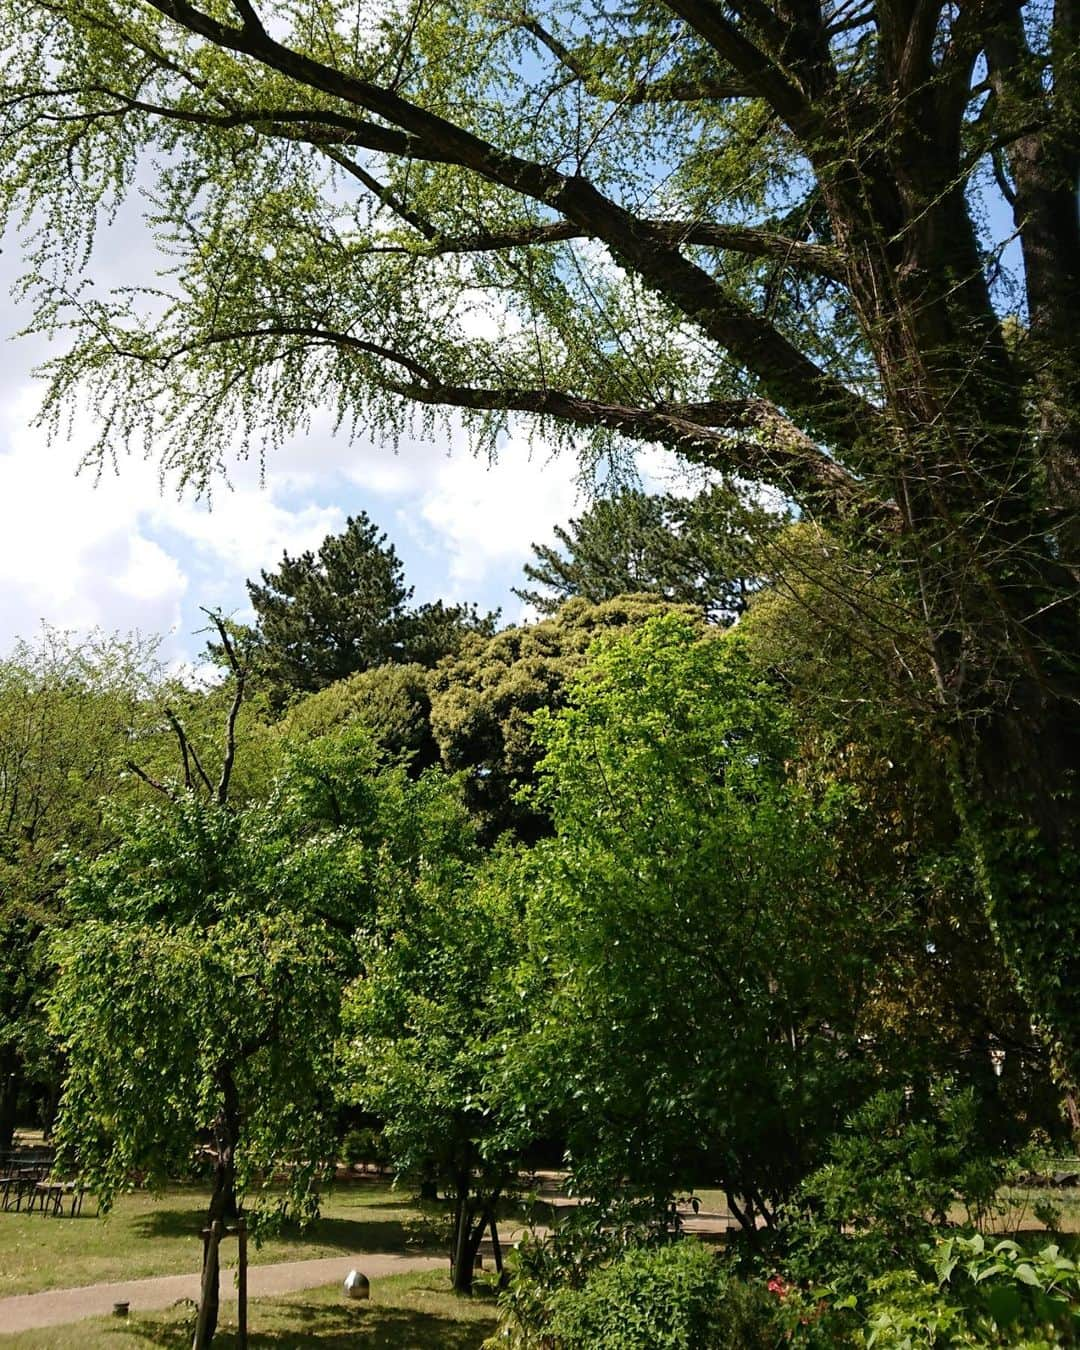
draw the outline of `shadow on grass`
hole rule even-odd
[[[267,1242],[285,1242],[293,1245],[329,1247],[346,1252],[415,1250],[439,1244],[420,1240],[423,1235],[395,1214],[388,1213],[386,1218],[367,1216],[360,1218],[323,1217],[304,1229],[293,1223],[286,1223],[267,1235]],[[205,1215],[187,1208],[158,1208],[134,1221],[133,1230],[141,1239],[198,1237],[206,1222]],[[404,1202],[379,1205],[380,1209],[412,1212],[412,1206]]]
[[[396,1350],[477,1350],[494,1329],[495,1317],[463,1321],[414,1309],[381,1305],[308,1306],[293,1302],[283,1309],[285,1325],[250,1329],[248,1336],[249,1349],[293,1350],[299,1347],[317,1347],[321,1350],[354,1350],[356,1346],[370,1345]],[[185,1350],[191,1343],[192,1328],[186,1323],[177,1322],[156,1328],[144,1323],[129,1329],[145,1343],[166,1350]],[[227,1326],[214,1339],[215,1350],[235,1350],[238,1343],[235,1330]]]

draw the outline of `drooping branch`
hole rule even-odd
[[[633,440],[662,444],[697,463],[771,484],[798,501],[806,511],[832,521],[857,520],[889,533],[900,522],[895,503],[875,497],[871,488],[825,452],[773,403],[759,398],[676,404],[633,405],[588,398],[549,387],[484,387],[445,382],[434,369],[415,356],[365,338],[311,324],[267,323],[213,332],[182,344],[157,362],[163,365],[202,347],[265,340],[298,339],[314,347],[334,347],[371,357],[403,372],[400,376],[384,373],[372,376],[383,389],[411,402],[478,412],[515,412],[563,421],[585,428],[603,427]],[[148,359],[143,353],[132,351],[125,354],[140,361]]]
[[[707,100],[723,100],[753,97],[753,92],[743,80],[704,77],[686,78],[675,75],[658,76],[655,80],[639,79],[628,89],[622,90],[615,85],[609,86],[597,80],[581,55],[569,47],[532,15],[524,14],[515,20],[518,26],[531,34],[595,97],[622,102],[632,106],[650,103],[677,102],[697,102]]]
[[[390,91],[330,67],[264,35],[228,27],[183,0],[149,0],[153,7],[187,29],[224,48],[247,55],[295,81],[358,106],[400,128],[406,157],[456,164],[490,182],[539,201],[590,232],[607,246],[614,258],[681,311],[705,333],[761,379],[767,391],[821,437],[854,452],[872,437],[880,418],[874,406],[820,367],[786,338],[769,320],[759,315],[639,217],[603,194],[588,180],[499,149],[478,136]]]

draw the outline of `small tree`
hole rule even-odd
[[[217,785],[211,788],[199,755],[177,722],[185,775],[177,784],[154,780],[158,800],[117,820],[118,845],[95,860],[75,861],[66,894],[72,923],[55,945],[60,972],[52,1003],[53,1022],[68,1064],[58,1131],[60,1154],[97,1192],[105,1206],[140,1173],[155,1185],[189,1169],[196,1150],[207,1149],[215,1170],[208,1220],[234,1218],[243,1197],[283,1172],[289,1180],[279,1210],[307,1219],[315,1212],[319,1178],[334,1155],[337,1137],[337,1056],[342,991],[358,969],[354,935],[372,922],[378,893],[407,886],[428,863],[449,857],[462,812],[425,784],[411,784],[402,768],[382,769],[369,735],[361,728],[296,747],[269,797],[240,808],[230,805],[231,737]],[[233,728],[246,674],[223,624],[218,631],[236,671],[237,687],[228,725]],[[208,1273],[210,1336],[216,1323],[216,1270]]]
[[[726,1190],[733,1211],[752,1234],[800,1180],[863,1087],[868,1072],[858,1039],[859,992],[870,962],[861,935],[884,921],[838,883],[829,831],[846,804],[842,794],[809,791],[792,777],[789,720],[779,691],[755,670],[735,635],[707,634],[681,616],[668,615],[609,640],[581,675],[564,710],[540,722],[548,753],[540,768],[557,835],[537,846],[528,866],[529,1000],[538,1015],[508,1066],[527,1100],[548,1103],[565,1132],[579,1185],[601,1199],[626,1184],[660,1199],[707,1176]]]
[[[521,936],[513,889],[499,884],[499,862],[485,878],[469,867],[424,881],[407,897],[387,897],[370,940],[360,946],[365,975],[352,988],[347,1004],[349,1097],[384,1121],[384,1134],[396,1165],[402,1170],[435,1178],[453,1199],[452,1280],[458,1292],[471,1291],[475,1258],[485,1230],[490,1229],[500,1266],[496,1205],[513,1177],[517,1143],[504,1120],[496,1070],[505,1051],[510,1019],[503,993],[503,975],[516,964]]]

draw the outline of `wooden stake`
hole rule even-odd
[[[210,1307],[210,1294],[213,1280],[218,1278],[219,1262],[217,1258],[221,1235],[222,1225],[220,1220],[215,1219],[211,1224],[205,1250],[201,1295],[193,1343],[193,1350],[206,1350],[207,1342],[207,1325]]]
[[[247,1350],[247,1258],[246,1219],[241,1215],[237,1221],[238,1253],[238,1350]]]

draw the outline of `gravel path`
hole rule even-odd
[[[107,1283],[0,1298],[0,1344],[5,1335],[63,1324],[111,1313],[114,1302],[127,1301],[132,1312],[164,1309],[183,1299],[198,1300],[201,1280],[196,1273]],[[272,1264],[248,1265],[248,1299],[308,1289],[344,1279],[354,1267],[371,1279],[446,1266],[446,1257],[410,1256],[388,1253],[368,1253]],[[221,1272],[220,1295],[222,1301],[237,1299],[233,1267],[224,1267]]]

